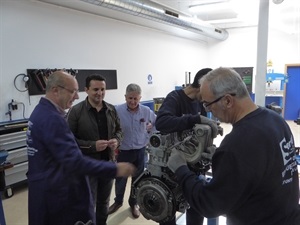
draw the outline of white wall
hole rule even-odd
[[[209,52],[209,56],[210,64],[214,67],[224,66],[229,67],[256,67],[256,60],[257,30],[256,26],[252,28],[236,29],[228,29],[229,37],[226,41],[222,42],[215,42],[210,44]]]
[[[26,73],[26,69],[39,68],[117,69],[118,90],[108,90],[105,100],[113,104],[118,104],[124,101],[124,94],[127,84],[134,82],[140,84],[143,90],[143,100],[150,100],[154,97],[163,97],[177,85],[183,84],[185,80],[185,72],[190,71],[193,77],[198,70],[204,67],[232,66],[236,67],[251,66],[255,67],[256,61],[256,28],[229,30],[229,37],[226,41],[220,42],[216,41],[208,43],[194,41],[173,36],[150,29],[67,9],[33,1],[20,1],[0,0],[0,45],[1,49],[0,54],[0,121],[6,121],[9,117],[4,115],[8,108],[8,103],[13,99],[25,104],[25,117],[28,117],[39,100],[41,96],[28,96],[28,92],[20,92],[15,89],[13,82],[15,77],[21,73]],[[284,64],[300,62],[300,51],[296,51],[295,46],[299,45],[299,40],[295,40],[282,34],[275,33],[269,43],[270,50],[268,55],[279,68],[278,72],[283,72]],[[23,119],[21,104],[18,110],[12,112],[12,119]],[[147,85],[147,74],[153,75],[153,85]],[[81,92],[79,101],[83,100],[87,94]],[[17,81],[18,87],[25,84],[21,81]]]
[[[220,66],[237,67],[254,67],[253,72],[253,93],[255,89],[256,66],[257,54],[257,27],[249,27],[251,28],[232,29],[228,29],[229,37],[225,42],[214,42],[209,45],[209,64],[212,68]],[[300,42],[299,35],[297,36],[284,33],[273,28],[270,28],[268,32],[268,45],[267,60],[271,60],[273,63],[273,68],[275,73],[285,73],[285,64],[293,64],[300,63]]]
[[[56,68],[97,69],[117,69],[118,90],[108,90],[105,100],[113,104],[118,104],[124,101],[125,88],[129,83],[134,82],[142,86],[142,100],[151,100],[155,97],[165,96],[169,91],[173,90],[175,85],[182,85],[185,80],[185,71],[191,71],[193,75],[201,68],[207,65],[207,43],[193,41],[168,35],[161,32],[76,11],[66,9],[38,2],[26,1],[1,1],[1,67],[0,78],[1,84],[0,97],[0,121],[5,121],[10,118],[4,114],[8,111],[8,104],[12,99],[25,103],[26,107],[25,117],[28,117],[39,100],[41,96],[30,96],[30,106],[27,92],[19,92],[14,88],[13,81],[16,76],[21,73],[26,73],[26,69],[39,68]],[[18,110],[13,112],[13,119],[22,119],[22,106],[20,105]],[[147,79],[148,74],[153,75],[153,84],[148,86]],[[86,95],[83,91],[80,95],[80,100],[84,99]],[[20,80],[20,85],[25,85]]]
[[[300,64],[300,37],[299,33],[298,36],[290,34],[290,35],[273,29],[269,31],[268,48],[268,59],[272,59],[273,64],[274,72],[279,73],[284,73],[285,68],[284,64]],[[298,33],[299,31],[300,27],[299,29],[298,27]]]
[[[216,67],[220,65],[226,66],[235,67],[244,67],[253,66],[255,72],[257,53],[257,27],[251,27],[253,28],[228,29],[229,34],[229,38],[224,42],[212,43],[209,48],[209,63],[212,67]],[[277,30],[270,28],[268,34],[268,48],[267,59],[272,60],[274,72],[279,73],[285,73],[285,64],[293,64],[300,63],[300,43],[299,34],[298,36],[287,34]]]

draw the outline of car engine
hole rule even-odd
[[[177,211],[180,212],[184,212],[189,206],[185,199],[179,186],[176,182],[174,173],[167,167],[167,163],[173,149],[176,149],[184,152],[189,168],[198,175],[204,174],[210,167],[210,161],[202,157],[202,153],[209,146],[213,145],[213,141],[210,126],[202,124],[197,124],[190,130],[168,134],[154,133],[150,138],[150,143],[147,149],[149,156],[147,167],[143,173],[136,180],[131,188],[133,197],[136,197],[141,212],[145,218],[161,223],[166,222],[172,219]]]

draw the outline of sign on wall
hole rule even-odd
[[[238,73],[239,73],[243,80],[246,85],[248,91],[251,95],[253,92],[252,93],[253,77],[253,67],[233,67],[234,70]]]

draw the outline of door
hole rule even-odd
[[[287,120],[295,120],[299,117],[300,109],[300,64],[292,64],[290,65],[286,65],[286,73],[288,76],[288,82],[286,83],[284,111],[284,119]]]

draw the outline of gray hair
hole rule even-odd
[[[139,85],[132,83],[128,85],[126,89],[126,94],[127,94],[131,92],[138,92],[136,93],[141,94],[141,87]]]
[[[58,70],[49,75],[49,76],[46,83],[46,92],[50,91],[52,88],[58,86],[58,85],[65,86],[67,81],[67,77],[72,75],[62,70]]]
[[[241,98],[248,96],[249,96],[249,94],[246,86],[240,75],[233,69],[231,68],[220,67],[218,68],[213,70],[208,73],[208,74],[201,78],[200,83],[201,85],[204,81],[209,83],[210,91],[211,89],[212,93],[215,97],[219,97],[225,94],[229,94],[232,93],[236,94],[236,97]]]

